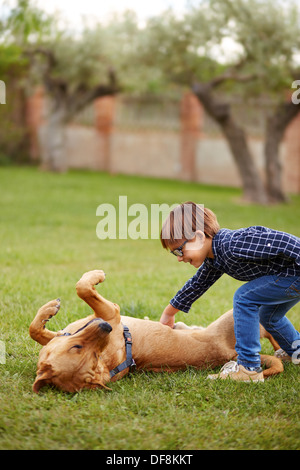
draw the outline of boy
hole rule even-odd
[[[226,273],[236,279],[247,282],[237,289],[233,299],[234,330],[236,339],[237,364],[232,361],[224,366],[219,374],[209,377],[225,379],[229,377],[234,380],[251,381],[264,381],[260,362],[260,345],[259,322],[271,334],[281,347],[280,352],[284,359],[299,363],[298,356],[300,352],[300,335],[285,315],[300,299],[300,239],[292,235],[260,226],[255,226],[236,230],[220,229],[215,213],[192,202],[187,202],[176,207],[169,215],[163,225],[161,232],[161,240],[162,246],[176,256],[179,262],[189,263],[199,270],[189,279],[173,298],[162,314],[160,322],[173,328],[175,314],[179,311],[188,312],[193,302],[199,298],[222,274]]]

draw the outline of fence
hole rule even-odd
[[[87,168],[115,173],[133,174],[192,181],[220,185],[241,186],[241,181],[229,149],[228,145],[215,122],[207,116],[197,98],[191,93],[185,93],[181,98],[163,98],[124,96],[100,98],[78,115],[72,123],[67,126],[66,139],[66,149],[69,168]],[[258,169],[264,176],[264,144],[263,137],[266,118],[273,104],[268,101],[256,100],[243,101],[236,99],[232,105],[232,112],[238,122],[246,129],[249,145]],[[283,186],[290,193],[300,193],[300,114],[287,129],[285,138],[281,145],[281,160],[283,171]],[[32,144],[31,153],[33,159],[43,155],[43,141],[45,129],[45,117],[46,101],[40,89],[28,102],[28,121]]]

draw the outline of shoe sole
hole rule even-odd
[[[263,384],[264,380],[265,379],[258,379],[240,380],[232,379],[231,377],[227,377],[223,379],[223,378],[216,376],[207,376],[206,380],[207,379],[214,380],[219,380],[217,379],[223,380],[227,380],[229,379],[236,382],[254,383],[262,382]]]

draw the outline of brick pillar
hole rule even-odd
[[[34,94],[27,99],[26,108],[26,124],[28,129],[29,141],[29,150],[30,156],[32,160],[37,161],[40,156],[40,152],[39,139],[38,134],[39,128],[43,122],[44,93],[44,88],[40,87],[36,89]]]
[[[181,179],[189,181],[196,181],[197,177],[196,170],[196,162],[197,142],[200,136],[203,125],[203,107],[195,95],[191,92],[186,92],[181,101],[181,108],[180,112],[181,122]]]
[[[115,96],[107,96],[96,99],[94,103],[95,107],[95,126],[101,137],[102,143],[101,149],[103,165],[102,166],[103,170],[111,172],[112,171],[111,150],[111,138],[113,130],[113,126],[115,111]]]
[[[285,147],[286,149],[284,159],[284,177],[286,190],[291,193],[300,193],[300,112],[291,122],[287,128],[285,134]]]

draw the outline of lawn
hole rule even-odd
[[[45,387],[38,396],[32,392],[40,346],[29,338],[28,327],[38,308],[49,300],[60,297],[62,306],[59,314],[48,323],[50,329],[58,330],[70,322],[90,313],[88,306],[76,296],[75,284],[84,272],[93,269],[102,269],[108,274],[105,283],[98,288],[104,296],[119,304],[123,314],[159,320],[162,310],[185,281],[195,273],[193,267],[180,264],[161,247],[158,239],[99,239],[95,233],[99,219],[96,215],[97,206],[106,202],[118,207],[119,195],[127,196],[128,206],[140,202],[150,209],[151,204],[171,204],[191,200],[206,205],[216,213],[222,227],[235,228],[261,224],[300,235],[300,197],[292,196],[289,204],[265,208],[242,204],[238,189],[204,186],[182,182],[78,171],[61,174],[44,173],[34,168],[8,168],[0,168],[0,216],[1,220],[0,243],[1,282],[0,287],[0,339],[6,350],[6,362],[0,365],[0,449],[51,449],[164,450],[278,449],[300,450],[299,401],[299,367],[292,364],[286,366],[283,374],[269,379],[263,384],[252,384],[206,381],[207,371],[188,370],[172,374],[137,373],[113,384],[112,391],[85,391],[75,394],[69,394]],[[224,275],[205,295],[194,304],[189,314],[179,313],[176,320],[205,326],[231,308],[233,294],[240,283]],[[300,329],[300,306],[296,306],[287,316]],[[272,353],[271,345],[264,340],[261,352]]]

